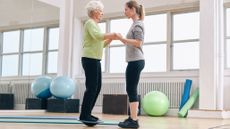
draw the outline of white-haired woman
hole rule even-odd
[[[81,109],[80,120],[84,121],[93,122],[97,122],[98,118],[92,115],[91,112],[94,106],[98,96],[101,89],[101,83],[102,79],[101,74],[101,65],[100,60],[102,59],[103,47],[107,46],[115,37],[115,33],[102,33],[98,25],[103,15],[103,9],[104,7],[101,1],[93,0],[91,0],[86,6],[89,18],[85,23],[84,26],[84,36],[83,47],[82,60],[81,58],[83,69],[84,69],[86,81],[85,80],[86,89],[84,95]]]

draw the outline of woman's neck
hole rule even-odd
[[[134,15],[132,18],[133,22],[138,21],[136,20],[140,20],[139,16],[138,15]]]
[[[99,23],[99,20],[95,18],[91,18],[95,23]]]

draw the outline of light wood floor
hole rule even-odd
[[[196,119],[186,118],[166,117],[158,117],[140,116],[139,119],[140,124],[140,128],[138,129],[230,129],[230,119]],[[98,125],[94,127],[88,127],[84,125],[76,125],[48,124],[34,124],[28,123],[30,124],[22,123],[0,123],[0,129],[94,129],[119,129],[119,127],[112,125],[114,126],[106,126]],[[0,115],[4,115],[25,116],[35,116],[33,115],[42,116],[77,116],[80,114],[66,113],[47,113],[43,112],[21,111],[20,112],[16,111],[0,111]],[[94,114],[103,120],[107,120],[120,121],[126,118],[128,116],[120,115],[112,115],[98,114]]]

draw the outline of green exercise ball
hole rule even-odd
[[[167,96],[163,93],[159,91],[152,91],[148,93],[147,93],[144,97],[142,101],[142,105],[145,113],[151,116],[161,116],[168,112],[169,106],[169,101]]]

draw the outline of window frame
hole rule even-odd
[[[229,3],[225,3],[224,6],[224,45],[227,46],[228,41],[227,43],[227,41],[230,40],[230,34],[228,37],[227,32],[227,10],[229,9],[230,11],[230,1]],[[227,48],[228,47],[224,47],[225,51],[224,49],[225,52],[224,52],[226,56],[225,57],[224,62],[224,66],[227,71],[229,71],[228,73],[230,73],[230,66],[228,68],[227,63],[227,50],[228,52]]]
[[[166,44],[167,47],[166,48],[166,71],[164,72],[143,72],[145,75],[150,76],[148,75],[159,74],[178,73],[184,73],[186,74],[188,72],[193,74],[194,72],[195,74],[199,71],[199,67],[198,69],[189,69],[177,70],[173,70],[173,54],[172,56],[173,50],[173,15],[175,14],[186,13],[199,12],[199,7],[197,6],[193,6],[191,7],[187,7],[176,9],[171,9],[159,11],[151,11],[146,13],[146,16],[153,15],[166,14],[167,20],[167,37],[166,41],[160,42],[149,42],[145,44],[148,45],[153,45],[158,44],[156,45],[162,44]],[[109,66],[110,58],[110,48],[117,47],[121,47],[124,45],[115,45],[105,48],[105,71],[102,73],[109,77],[110,76],[114,76],[118,75],[119,76],[124,74],[124,72],[122,73],[111,73],[109,69],[110,69],[110,64]],[[110,32],[111,22],[111,20],[122,19],[126,18],[123,16],[115,16],[113,17],[106,17],[100,22],[105,22],[106,24],[106,33]],[[199,39],[191,39],[189,40],[185,40],[188,42],[190,41],[195,42],[195,41],[199,42],[201,40]],[[85,20],[83,20],[82,23],[83,25]]]
[[[23,75],[23,55],[26,54],[32,54],[41,53],[42,55],[42,68],[41,75],[47,74],[48,75],[54,76],[58,74],[56,73],[48,73],[48,53],[51,52],[58,52],[58,49],[48,50],[48,45],[49,45],[48,41],[49,33],[49,29],[55,28],[59,28],[59,26],[58,24],[54,24],[52,25],[41,25],[33,27],[29,27],[19,28],[4,30],[0,31],[0,77],[3,78],[24,78],[36,76],[41,76],[39,75]],[[43,49],[38,51],[23,51],[24,31],[28,29],[35,29],[38,28],[44,28],[44,36],[42,40],[43,40]],[[3,33],[5,32],[9,32],[12,31],[20,31],[19,51],[20,52],[4,53],[3,52]],[[2,61],[4,55],[18,55],[18,75],[16,76],[2,76]]]
[[[171,61],[170,66],[170,71],[198,71],[199,69],[200,68],[196,69],[173,69],[173,57],[174,59],[173,54],[173,50],[174,44],[180,43],[184,43],[189,42],[187,43],[192,42],[198,42],[200,45],[200,38],[196,39],[179,40],[175,40],[174,42],[173,35],[173,28],[174,30],[173,25],[173,16],[179,14],[183,14],[190,13],[199,12],[199,10],[195,10],[189,9],[188,10],[184,10],[173,12],[172,12],[171,16],[170,20],[171,18],[171,42],[170,49],[171,47],[170,51],[171,49],[170,53],[171,57],[170,63]]]
[[[43,54],[45,55],[42,55],[46,58],[43,58],[43,62],[45,62],[43,65],[43,67],[46,75],[47,74],[58,74],[56,73],[48,73],[48,56],[50,52],[57,52],[57,54],[58,54],[59,44],[57,49],[55,49],[49,50],[49,38],[50,30],[49,32],[50,29],[59,28],[59,32],[60,32],[60,28],[56,26],[57,27],[51,26],[53,27],[47,27],[46,32],[48,34],[45,34],[46,38],[45,36],[45,41],[44,48],[45,52]],[[59,34],[60,36],[60,33]]]

